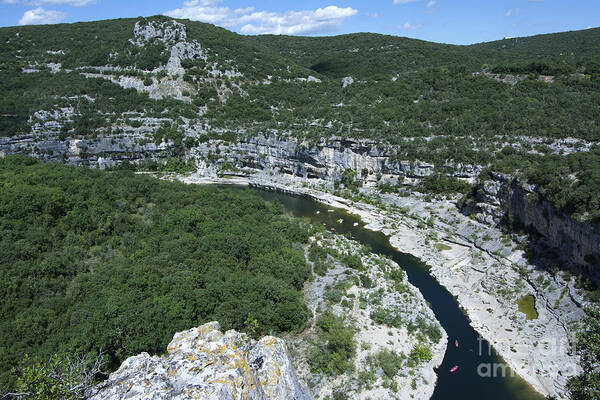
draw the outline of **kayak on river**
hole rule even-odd
[[[455,347],[458,348],[459,346],[458,340],[455,340]]]
[[[458,366],[454,366],[451,370],[450,368],[450,373],[453,373],[457,371],[459,367]]]

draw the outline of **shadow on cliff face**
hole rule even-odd
[[[494,174],[489,179],[473,187],[473,190],[458,202],[458,207],[463,215],[475,218],[479,222],[497,227],[512,238],[524,252],[529,263],[538,271],[542,271],[557,279],[559,273],[562,281],[569,282],[575,276],[576,288],[586,290],[589,298],[595,302],[600,302],[600,271],[597,267],[600,263],[600,257],[595,239],[598,235],[598,228],[592,224],[580,221],[557,210],[530,185],[521,184],[509,176]]]
[[[528,261],[536,270],[546,272],[555,278],[559,273],[564,281],[569,281],[575,276],[576,287],[587,292],[589,299],[596,303],[600,303],[600,289],[598,285],[598,271],[593,270],[590,266],[598,265],[599,261],[592,258],[598,258],[593,255],[587,255],[588,266],[577,264],[566,259],[559,249],[549,245],[546,237],[542,235],[531,225],[527,226],[522,223],[516,215],[505,213],[498,226],[501,229],[506,233],[512,236],[519,245],[519,248],[523,250]]]

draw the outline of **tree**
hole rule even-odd
[[[24,357],[19,367],[12,370],[18,377],[16,383],[16,388],[15,392],[1,394],[0,399],[39,400],[74,400],[83,399],[93,394],[95,380],[101,375],[105,375],[103,368],[106,363],[101,350],[95,358],[84,356],[72,358],[68,356],[52,356],[48,362],[43,362],[39,359],[33,360],[28,356]]]
[[[584,329],[577,334],[578,351],[581,357],[581,365],[584,371],[580,375],[570,379],[567,386],[569,392],[572,400],[596,400],[600,399],[600,374],[598,367],[600,360],[600,309],[597,308],[592,310],[588,310],[584,321]]]

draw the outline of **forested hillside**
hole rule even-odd
[[[448,174],[456,165],[473,165],[518,175],[537,183],[562,210],[582,218],[597,218],[600,209],[593,201],[583,200],[579,206],[565,206],[563,188],[575,187],[584,199],[598,198],[599,178],[580,167],[598,164],[597,144],[600,139],[600,72],[599,29],[505,40],[469,46],[456,46],[368,33],[315,38],[283,36],[242,36],[208,24],[159,16],[149,18],[116,20],[87,23],[0,28],[0,72],[0,137],[36,137],[21,150],[37,157],[55,159],[55,151],[35,147],[36,138],[54,137],[62,143],[77,139],[130,138],[130,147],[165,143],[171,149],[162,153],[178,158],[190,158],[196,144],[223,137],[228,143],[259,136],[296,137],[310,146],[333,138],[367,140],[380,145],[398,161],[426,161]],[[558,173],[551,177],[543,177],[549,159]]]
[[[267,203],[252,193],[172,183],[126,172],[108,172],[43,163],[31,158],[17,156],[0,159],[0,270],[4,284],[0,287],[0,392],[9,388],[15,378],[11,371],[27,354],[46,360],[53,354],[94,354],[101,348],[106,354],[111,369],[128,357],[144,351],[162,352],[174,332],[217,319],[224,328],[245,329],[251,321],[262,329],[259,333],[291,331],[303,328],[308,314],[302,298],[301,289],[310,272],[299,244],[307,242],[309,229],[298,221],[283,216],[281,204]]]
[[[557,56],[569,54],[577,56],[593,56],[597,57],[600,52],[600,28],[594,28],[577,31],[572,31],[555,34],[544,34],[527,37],[507,38],[502,40],[476,44],[468,47],[474,48],[492,50],[499,50],[504,54],[519,54],[526,57],[537,56]]]
[[[465,47],[442,44],[394,36],[368,33],[357,33],[330,37],[307,37],[264,35],[248,38],[259,44],[277,51],[283,56],[292,60],[298,64],[330,77],[339,78],[350,76],[362,79],[382,79],[398,74],[425,68],[454,64],[461,64],[469,68],[480,68],[484,52],[471,50]]]

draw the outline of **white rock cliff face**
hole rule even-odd
[[[167,355],[160,357],[144,353],[127,359],[116,372],[110,375],[109,379],[98,387],[98,391],[91,399],[96,400],[147,399],[157,400],[161,399],[262,400],[281,399],[312,400],[312,396],[300,384],[292,367],[284,341],[270,336],[264,337],[257,342],[251,339],[246,335],[232,330],[222,333],[217,322],[213,322],[176,334],[167,349]]]
[[[600,284],[600,276],[596,267],[600,261],[600,231],[597,224],[576,220],[570,216],[562,214],[549,202],[545,200],[537,201],[537,188],[514,179],[508,175],[493,173],[492,179],[482,183],[478,200],[475,209],[471,210],[480,221],[493,225],[498,225],[505,215],[511,215],[517,217],[521,224],[535,231],[540,237],[538,241],[556,252],[556,258],[560,259],[568,266],[574,266],[585,269],[596,282]]]

